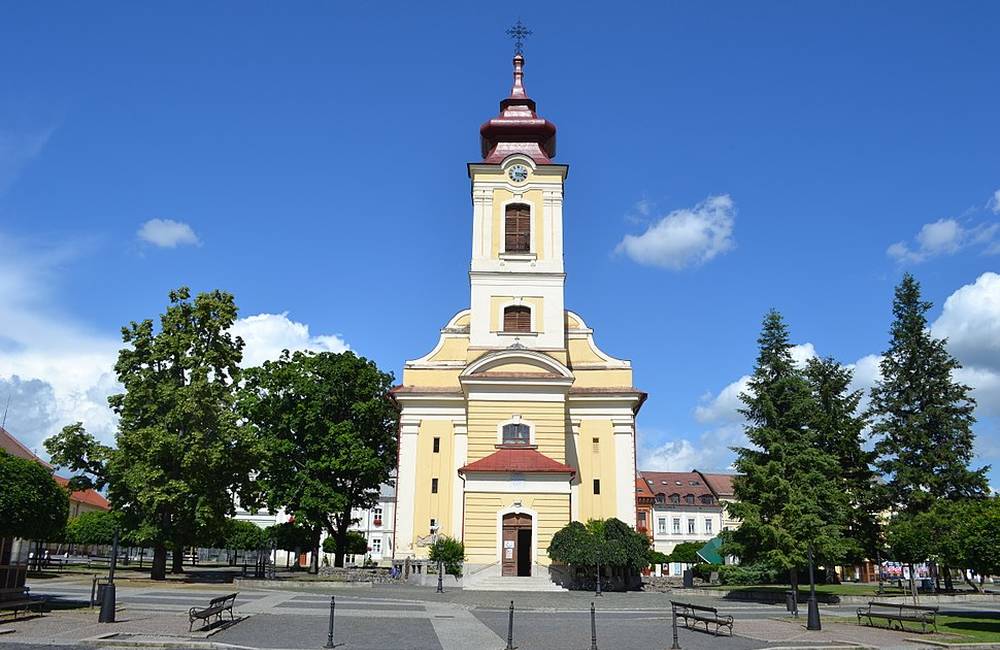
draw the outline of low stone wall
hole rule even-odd
[[[392,583],[399,582],[398,580],[391,577],[389,568],[381,567],[357,568],[327,567],[320,567],[318,575],[331,581],[354,582],[369,582],[377,584]]]

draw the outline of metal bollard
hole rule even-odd
[[[510,604],[509,613],[507,643],[504,650],[516,650],[516,648],[513,644],[513,631],[514,609],[514,601],[512,600]]]
[[[92,588],[90,600],[90,608],[94,607],[96,600],[96,593],[98,577],[95,573],[92,580]]]
[[[331,649],[336,647],[334,640],[335,610],[335,596],[331,596],[328,635],[327,643],[323,648]]]
[[[681,646],[679,644],[678,636],[677,623],[676,606],[672,604],[671,608],[672,614],[672,644],[670,650],[681,650]]]
[[[597,566],[596,583],[596,589],[595,596],[602,597],[601,571],[600,565],[598,562]]]
[[[595,607],[593,601],[591,604],[591,650],[598,650],[596,631],[596,622]]]

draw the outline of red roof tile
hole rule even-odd
[[[105,510],[110,510],[110,504],[106,498],[96,491],[91,488],[86,490],[70,492],[70,500],[93,506]],[[55,481],[64,487],[68,486],[69,479],[58,476],[54,476]]]
[[[575,474],[576,470],[570,466],[563,464],[540,453],[536,449],[504,447],[498,450],[492,454],[467,465],[459,470],[459,472],[507,472],[562,473]]]
[[[641,476],[637,476],[635,480],[637,498],[644,498],[653,499],[655,496],[646,481]]]
[[[719,497],[730,497],[734,496],[733,481],[736,475],[726,474],[702,473],[706,481]]]
[[[659,472],[641,471],[640,474],[654,494],[663,494],[668,496],[674,494],[685,496],[689,494],[699,497],[705,495],[714,496],[713,492],[699,473],[695,472]]]

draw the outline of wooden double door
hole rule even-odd
[[[503,515],[502,524],[501,558],[502,576],[530,576],[532,563],[532,520],[529,515],[517,513]]]

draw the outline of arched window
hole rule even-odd
[[[655,496],[655,503],[658,504],[664,504],[666,500],[665,494],[659,493]]]
[[[685,496],[685,503],[688,504],[694,504],[695,499],[693,495],[689,494]]]
[[[519,423],[509,423],[502,426],[502,443],[505,445],[530,445],[530,428],[527,424]]]
[[[528,205],[520,204],[506,205],[505,222],[505,253],[530,253],[530,210]]]
[[[672,494],[671,496],[670,494],[670,502],[675,504],[680,503],[680,495],[676,494]]]
[[[532,331],[531,326],[531,310],[528,306],[513,305],[505,308],[503,315],[503,332],[522,332],[527,333]]]

